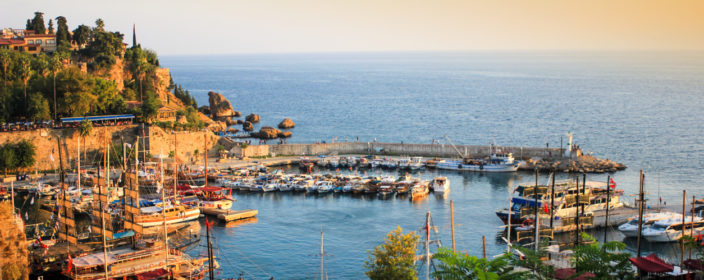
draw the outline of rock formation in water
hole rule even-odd
[[[210,113],[213,118],[230,117],[236,115],[229,101],[221,94],[216,92],[211,91],[208,93],[209,99],[209,103]]]
[[[260,116],[252,113],[252,114],[246,116],[245,120],[250,122],[253,123],[258,123],[260,120]]]
[[[252,133],[252,136],[257,138],[264,139],[273,139],[278,138],[279,134],[281,131],[275,128],[268,126],[264,126],[258,132]]]
[[[279,132],[278,137],[281,138],[288,138],[292,136],[292,132],[288,131],[281,131],[283,132]]]
[[[278,124],[278,128],[283,129],[288,129],[293,128],[295,127],[295,123],[290,119],[288,118],[286,118]]]
[[[252,123],[248,121],[245,121],[243,124],[243,130],[246,131],[253,131],[254,129],[254,127]]]

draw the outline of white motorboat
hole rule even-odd
[[[432,180],[431,187],[435,193],[442,193],[449,192],[450,190],[450,181],[447,177],[441,176],[437,177]]]
[[[332,192],[334,185],[327,181],[323,181],[316,183],[316,190],[318,194],[324,194]]]
[[[681,219],[681,214],[670,212],[664,212],[660,213],[654,213],[644,214],[643,219],[642,228],[651,227],[655,222],[667,219]],[[638,234],[638,216],[632,218],[627,222],[619,226],[618,230],[627,237],[636,237]]]
[[[278,186],[278,184],[274,182],[269,182],[271,183],[264,184],[262,188],[262,191],[265,192],[271,192],[277,190]]]
[[[682,218],[677,219],[677,218],[661,220],[653,223],[653,225],[643,229],[642,235],[648,242],[672,242],[680,240],[683,235],[688,236],[692,234],[696,236],[704,233],[704,220],[700,217],[695,217],[693,223],[691,215],[690,217],[684,216],[684,225],[682,222]]]

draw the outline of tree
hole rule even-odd
[[[161,103],[154,93],[150,92],[147,92],[147,97],[142,103],[141,109],[142,113],[142,117],[145,122],[149,122],[157,118],[158,113],[158,109],[161,107]]]
[[[455,279],[522,279],[529,276],[530,272],[513,272],[513,266],[510,264],[511,254],[506,254],[489,261],[484,258],[480,258],[461,253],[457,253],[448,248],[441,247],[433,258],[439,260],[440,264],[433,274],[435,278],[443,280],[448,279],[454,280]]]
[[[586,244],[581,244],[575,249],[572,262],[579,268],[579,272],[589,272],[594,273],[597,279],[629,279],[634,277],[631,264],[629,260],[630,254],[623,252],[626,248],[626,244],[616,241],[607,242],[602,245],[599,244],[594,237],[586,233],[582,233],[582,239],[587,241]]]
[[[8,71],[11,65],[12,59],[12,54],[10,50],[4,49],[0,49],[0,66],[2,67],[3,79],[3,85],[6,85],[7,80],[10,75]]]
[[[24,55],[20,57],[19,63],[17,71],[22,79],[24,86],[24,95],[25,105],[26,107],[27,98],[26,87],[27,89],[27,84],[30,78],[33,73],[31,66],[31,60],[28,56]]]
[[[7,170],[14,170],[17,166],[17,160],[15,155],[15,151],[14,144],[6,143],[0,146],[0,166],[4,171],[4,175],[7,176]]]
[[[26,25],[25,29],[28,30],[32,30],[32,26],[31,21],[30,19],[27,19]]]
[[[34,165],[35,161],[36,149],[35,145],[30,141],[25,139],[16,144],[16,153],[17,167],[22,168],[28,168]]]
[[[100,18],[98,18],[95,22],[96,25],[95,30],[99,32],[103,32],[105,31],[104,29],[105,25],[103,20]]]
[[[42,93],[36,92],[30,95],[27,116],[30,119],[34,121],[42,121],[51,119],[51,116],[48,102]]]
[[[56,76],[59,71],[63,68],[63,64],[57,55],[53,55],[49,60],[48,65],[49,69],[52,74],[53,78],[53,117],[56,121],[57,119],[57,110],[56,87]]]
[[[51,18],[48,23],[48,34],[54,34],[54,26],[53,21]]]
[[[364,262],[364,266],[366,270],[365,274],[372,280],[379,279],[417,279],[414,262],[416,247],[419,237],[414,231],[407,234],[403,234],[402,229],[399,225],[396,229],[387,234],[384,243],[378,246],[372,251],[368,251],[369,255],[369,260]]]
[[[70,43],[70,39],[68,27],[66,18],[62,16],[58,16],[56,19],[57,21],[56,42],[57,46],[57,50],[61,52],[69,51],[71,47]]]
[[[31,30],[33,30],[38,34],[45,34],[46,30],[42,12],[35,12],[35,17],[32,19],[31,24]]]
[[[73,40],[77,45],[82,46],[86,44],[89,40],[91,36],[91,28],[85,25],[79,25],[73,32]]]

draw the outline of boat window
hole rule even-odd
[[[519,204],[513,204],[512,209],[512,211],[520,211],[521,207],[521,205]]]
[[[666,225],[658,224],[654,224],[652,227],[654,230],[663,231],[667,229],[667,226]]]

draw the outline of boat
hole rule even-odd
[[[429,192],[428,187],[428,181],[423,181],[416,184],[411,187],[411,200],[415,200],[420,199],[427,196]]]
[[[486,159],[471,159],[467,158],[459,160],[442,160],[437,162],[436,169],[455,170],[485,172],[517,172],[520,162],[514,159],[512,153],[492,153],[488,160]]]
[[[396,189],[397,196],[405,195],[409,193],[411,188],[412,183],[411,182],[403,181],[402,182],[398,182],[395,187]]]
[[[332,192],[332,191],[334,187],[329,181],[322,181],[317,183],[316,184],[316,192],[319,194],[326,194]]]
[[[441,176],[433,179],[431,183],[431,187],[435,193],[442,193],[449,192],[450,190],[450,182],[448,178],[443,176]]]
[[[281,192],[288,192],[293,190],[293,182],[280,182],[278,185],[278,186],[277,190]]]
[[[419,170],[423,168],[424,167],[423,158],[421,157],[412,157],[410,160],[409,164],[408,162],[408,169],[413,170]]]
[[[647,227],[642,230],[642,235],[648,242],[674,242],[680,240],[683,235],[688,236],[697,236],[704,233],[704,220],[700,217],[694,217],[693,222],[691,216],[684,216],[684,223],[682,223],[682,217],[662,220],[654,222],[651,226]]]
[[[270,182],[265,184],[262,186],[262,191],[265,192],[271,192],[277,190],[278,186],[278,184],[274,182]]]
[[[382,183],[379,187],[377,191],[378,196],[382,198],[386,198],[392,196],[393,196],[395,190],[394,185],[393,185],[389,183]]]
[[[135,216],[135,223],[136,223],[145,228],[163,225],[164,219],[162,212],[163,210],[166,216],[165,220],[167,225],[172,224],[195,220],[200,216],[200,210],[197,208],[192,208],[181,205],[175,205],[167,204],[162,207],[160,206],[152,206],[140,208],[140,214]]]
[[[520,184],[515,190],[516,195],[511,198],[511,224],[516,225],[523,223],[528,214],[533,213],[537,200],[537,207],[541,209],[545,208],[550,202],[550,186],[546,185],[538,185],[537,188],[533,182],[526,184]],[[575,220],[570,218],[577,216],[577,190],[575,181],[571,180],[555,181],[555,198],[553,202],[554,206],[555,228],[562,226],[567,226],[566,222]],[[582,182],[580,182],[579,198],[581,202],[579,211],[582,213],[604,212],[606,206],[607,186],[605,182],[590,181],[586,181],[586,187],[582,187]],[[623,190],[617,189],[610,189],[610,198],[609,209],[625,208],[627,205],[620,201],[620,198],[623,194]],[[508,224],[509,210],[505,208],[496,211],[497,217],[501,219],[504,224]]]
[[[649,213],[644,215],[643,218],[642,228],[651,227],[655,222],[667,219],[681,219],[681,214],[676,213],[672,212],[663,212],[661,213]],[[631,218],[628,222],[624,223],[618,227],[618,230],[627,237],[636,237],[638,234],[639,220],[637,215],[636,217]]]

